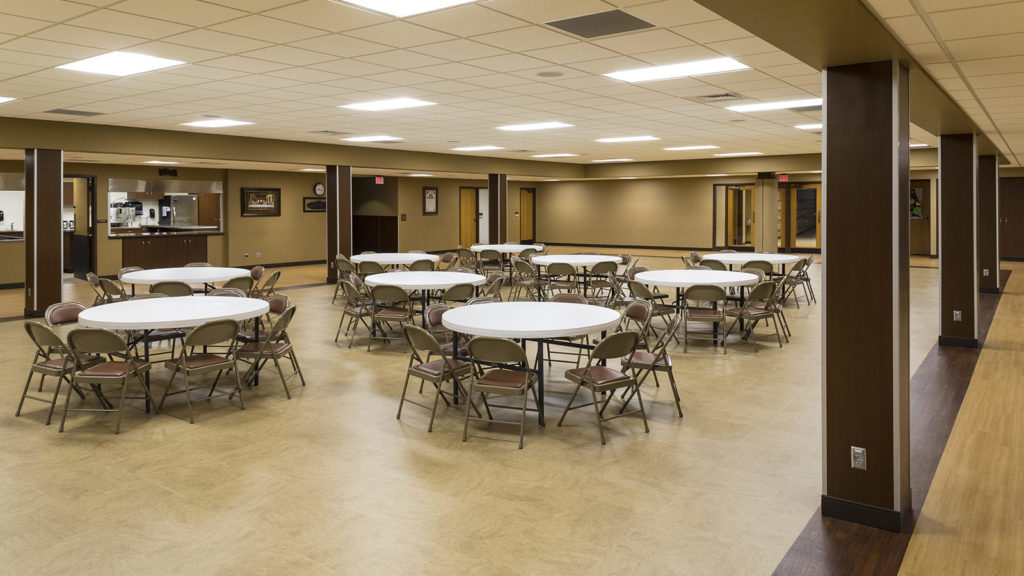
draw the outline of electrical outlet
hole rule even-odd
[[[989,275],[989,269],[983,269],[983,275],[984,277],[988,277]]]
[[[861,447],[851,446],[851,468],[863,470],[867,470],[867,462],[866,449]]]
[[[248,259],[249,257],[249,253],[247,252],[243,254],[243,258]]]
[[[256,251],[255,256],[256,258],[260,258],[262,254],[261,255],[261,251],[257,250],[259,251]]]
[[[962,312],[959,310],[954,310],[953,313],[953,321],[956,322],[962,321]]]

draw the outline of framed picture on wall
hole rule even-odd
[[[438,215],[438,187],[423,187],[423,215]]]
[[[243,217],[260,216],[281,216],[281,190],[278,188],[242,188],[242,197],[241,208]]]
[[[313,197],[303,197],[303,212],[326,212],[327,204],[327,200],[324,198],[315,196]]]

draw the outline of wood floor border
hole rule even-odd
[[[861,575],[868,576],[897,575],[912,533],[973,374],[981,349],[977,348],[939,346],[935,344],[911,379],[911,401],[910,405],[912,520],[902,532],[893,532],[823,516],[819,507],[775,570],[777,576]],[[983,342],[993,319],[1000,299],[1000,294],[982,293],[979,297],[979,340]],[[1007,270],[1000,270],[1000,285],[1005,285],[1011,273]]]

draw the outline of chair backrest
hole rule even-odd
[[[666,356],[668,344],[670,343],[681,322],[681,316],[678,314],[673,314],[668,321],[664,329],[650,351],[655,356],[655,362]]]
[[[47,326],[51,327],[77,323],[79,314],[87,307],[77,302],[60,302],[49,306],[45,312],[44,316]]]
[[[724,288],[716,285],[697,284],[686,288],[684,292],[684,299],[705,302],[716,302],[726,300],[726,292]]]
[[[746,303],[763,302],[769,301],[775,293],[777,286],[775,282],[769,281],[763,281],[754,286],[747,295],[745,301]]]
[[[362,255],[372,254],[376,254],[378,252],[371,250],[365,250],[360,253]]]
[[[522,276],[527,277],[532,277],[536,276],[536,271],[533,265],[529,262],[525,260],[515,260],[514,265],[516,272]]]
[[[57,334],[50,328],[36,321],[26,321],[24,325],[26,332],[37,348],[38,356],[46,357],[52,351],[59,351],[63,356],[68,353],[63,342]]]
[[[100,285],[101,289],[108,301],[112,301],[116,298],[124,297],[125,295],[121,287],[111,280],[106,278],[100,278]]]
[[[587,304],[589,303],[585,297],[577,293],[556,293],[550,297],[549,301],[552,302],[581,304]]]
[[[187,263],[183,266],[188,267],[209,267],[213,266],[210,263],[206,262],[189,262],[191,263]]]
[[[711,270],[713,269],[709,267],[704,265],[695,265],[690,267],[690,269],[695,270]]]
[[[488,260],[486,261],[496,260],[500,261],[502,258],[500,253],[496,250],[491,249],[482,250],[479,254],[480,260]]]
[[[150,287],[150,292],[166,294],[168,296],[189,296],[193,294],[192,288],[186,283],[174,281],[165,281],[163,282],[158,282]]]
[[[412,249],[414,250],[409,250],[408,253],[425,254],[426,254],[426,251],[425,250],[417,249]]]
[[[444,355],[443,351],[438,341],[431,333],[424,329],[411,324],[406,324],[403,328],[403,336],[417,358],[422,358],[419,353],[420,351],[425,352],[429,355],[432,354]]]
[[[434,269],[434,265],[432,261],[427,259],[420,260],[416,260],[407,267],[411,271],[431,271]]]
[[[632,257],[630,254],[623,253],[618,255],[619,259],[618,265],[628,266],[631,263]]]
[[[749,268],[761,270],[765,275],[769,275],[773,273],[774,267],[770,262],[763,260],[751,260],[746,263],[743,268],[745,269]]]
[[[356,266],[342,254],[338,254],[335,261],[335,265],[339,276],[356,271]]]
[[[591,267],[590,273],[594,275],[604,276],[604,275],[617,273],[618,267],[618,263],[614,262],[600,262]]]
[[[144,268],[137,266],[127,266],[120,269],[117,276],[119,283],[123,286],[123,276],[128,273],[143,270]]]
[[[374,301],[379,301],[391,305],[398,305],[407,303],[409,299],[408,293],[400,287],[387,285],[378,285],[371,288],[371,296]]]
[[[286,339],[284,335],[293,318],[296,311],[296,306],[291,306],[284,311],[273,324],[267,339],[264,343],[264,347],[268,343]]]
[[[469,249],[459,247],[457,251],[460,263],[460,264],[470,266],[475,266],[476,259],[476,254]]]
[[[185,347],[214,345],[224,342],[231,342],[233,347],[236,338],[239,332],[239,326],[238,321],[228,319],[224,320],[217,320],[204,323],[191,330],[185,338]]]
[[[470,299],[467,301],[467,305],[471,305],[491,303],[498,303],[502,301],[496,297],[490,296],[479,296]]]
[[[556,262],[547,266],[547,272],[549,276],[560,277],[572,275],[576,273],[576,268],[567,263],[561,262]]]
[[[267,300],[269,307],[269,313],[274,314],[281,314],[291,306],[289,297],[285,294],[276,294]]]
[[[265,272],[265,267],[257,265],[253,267],[250,271],[250,276],[255,284],[259,282],[262,278]]]
[[[94,272],[89,272],[86,274],[86,278],[90,285],[95,289],[99,289],[100,285],[100,279]]]
[[[494,282],[499,279],[504,278],[504,274],[500,272],[492,272],[486,276],[485,281],[486,284],[490,284]]]
[[[518,257],[519,259],[528,261],[533,255],[538,253],[541,251],[534,247],[528,247],[519,252]]]
[[[631,295],[636,298],[644,300],[649,300],[653,298],[652,292],[642,283],[636,280],[629,280],[627,284]]]
[[[247,294],[245,291],[239,288],[227,287],[222,287],[214,289],[207,293],[207,296],[234,297],[246,298]]]
[[[260,289],[265,293],[273,290],[281,275],[281,270],[276,270],[270,274],[266,281]]]
[[[354,306],[362,300],[363,296],[353,283],[347,280],[342,280],[341,284],[345,293],[346,299],[346,304],[350,306]]]
[[[499,301],[501,298],[500,292],[505,280],[504,276],[500,276],[487,285],[484,291],[485,296],[497,298]]]
[[[634,300],[628,304],[623,314],[623,320],[631,320],[641,325],[646,326],[650,321],[652,315],[653,305],[649,300]]]
[[[635,350],[639,341],[639,333],[632,331],[624,331],[611,334],[599,342],[590,355],[591,361],[596,360],[603,360],[616,358],[620,358]]]
[[[385,271],[384,267],[380,264],[376,262],[372,261],[367,261],[359,263],[359,272],[364,275],[368,275],[375,274],[384,273]]]
[[[128,353],[128,347],[124,339],[113,331],[100,328],[78,328],[68,333],[68,345],[73,353],[97,354]]]
[[[726,271],[728,267],[720,261],[713,259],[703,259],[701,262],[703,266],[705,266],[711,270]]]
[[[475,337],[469,341],[467,348],[468,354],[473,360],[502,364],[514,364],[525,368],[528,364],[526,352],[520,345],[513,341],[508,339],[492,337]],[[528,373],[524,372],[524,379]]]
[[[446,270],[451,269],[455,264],[458,259],[457,253],[453,252],[447,252],[442,254],[439,261],[440,264],[444,265]]]
[[[740,272],[756,275],[759,283],[763,281],[766,275],[764,271],[758,268],[751,268],[745,267],[740,270]]]
[[[252,276],[240,276],[242,277],[233,278],[227,281],[223,286],[225,288],[236,288],[247,293],[253,288],[254,282]]]
[[[460,302],[465,301],[474,296],[474,287],[468,283],[463,283],[454,285],[446,289],[442,296],[441,301],[444,302],[456,301]]]
[[[144,293],[135,295],[131,297],[131,300],[141,300],[157,298],[165,298],[169,295],[162,293],[149,292],[151,293]]]
[[[429,328],[434,329],[441,327],[443,328],[442,317],[444,313],[452,309],[450,306],[440,303],[436,303],[428,306],[425,311],[426,323]]]
[[[642,272],[648,271],[648,269],[644,267],[632,267],[627,269],[624,274],[627,280],[634,280],[636,275]]]

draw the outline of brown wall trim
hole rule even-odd
[[[994,294],[1000,294],[1002,289],[998,288],[987,288],[983,287],[979,289],[979,292],[983,293]]]
[[[979,339],[975,338],[970,338],[947,336],[940,335],[938,338],[938,344],[941,346],[950,346],[970,348],[979,348],[981,347]]]
[[[913,520],[909,506],[910,498],[906,500],[908,506],[900,512],[823,495],[821,499],[821,510],[823,515],[894,532],[901,532],[903,527],[911,524]]]

